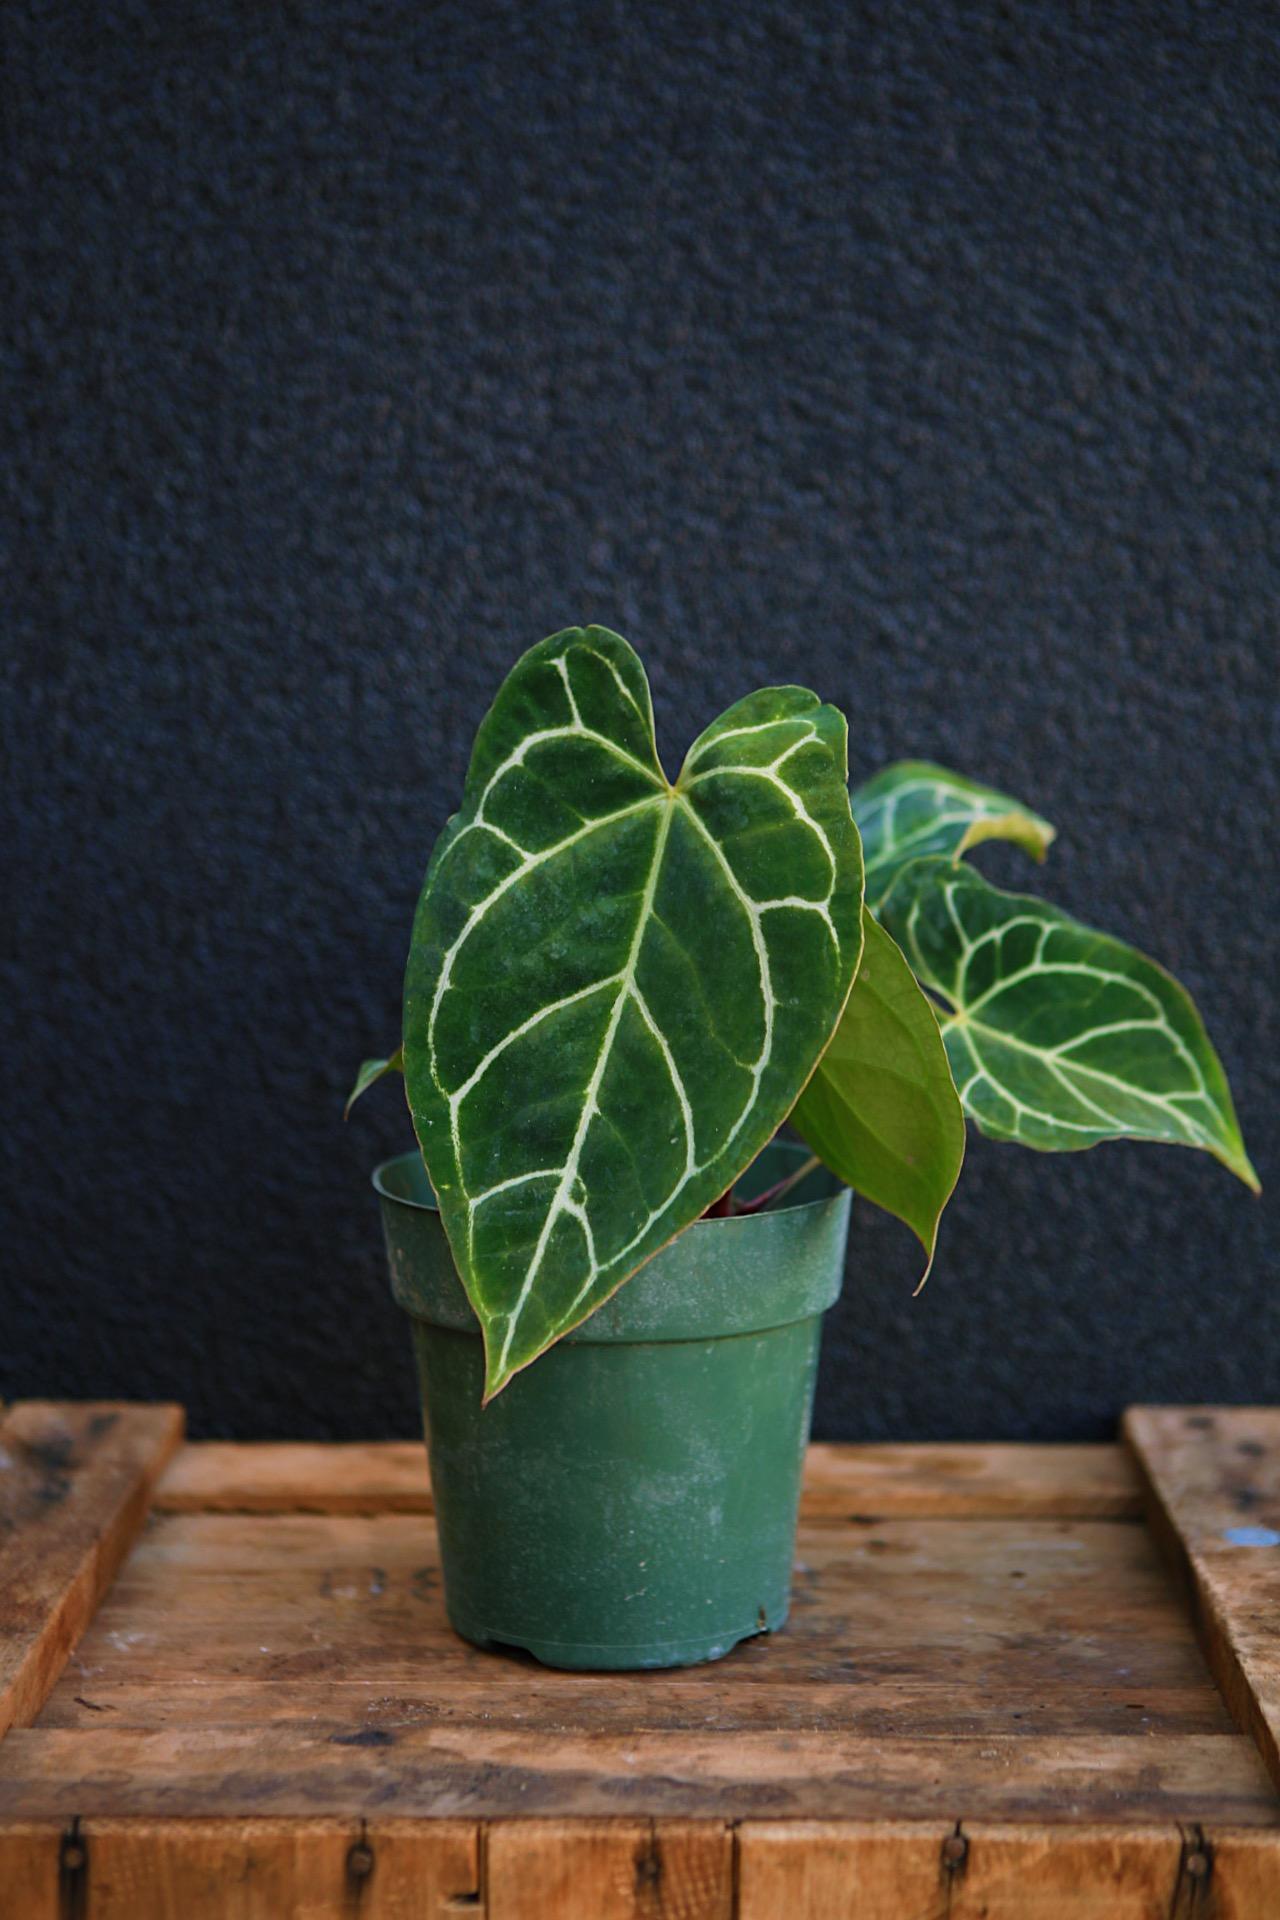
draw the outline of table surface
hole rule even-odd
[[[9,1859],[13,1888],[97,1886],[87,1912],[143,1914],[138,1889],[166,1846],[170,1881],[242,1855],[251,1828],[257,1881],[286,1913],[300,1872],[319,1876],[307,1913],[326,1914],[329,1882],[364,1913],[395,1912],[397,1877],[444,1912],[770,1915],[838,1912],[856,1882],[860,1915],[999,1913],[998,1888],[1016,1886],[1022,1915],[1093,1915],[1087,1888],[1097,1879],[1100,1916],[1179,1913],[1212,1882],[1217,1915],[1280,1914],[1280,1414],[1266,1409],[1134,1409],[1121,1446],[814,1446],[808,1459],[790,1624],[707,1667],[641,1674],[564,1674],[467,1646],[447,1627],[422,1447],[182,1444],[178,1409],[28,1405],[11,1409],[0,1431],[0,1743],[0,1916]],[[176,1914],[205,1912],[188,1889]]]

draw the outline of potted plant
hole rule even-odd
[[[852,1189],[906,1221],[931,1262],[940,1216],[960,1171],[967,1114],[983,1132],[1040,1149],[1075,1149],[1120,1136],[1199,1146],[1256,1188],[1221,1066],[1187,993],[1152,961],[1035,898],[1001,893],[961,857],[986,838],[1012,839],[1042,859],[1054,829],[1011,798],[921,762],[892,766],[849,797],[844,717],[803,689],[780,686],[741,699],[699,736],[672,783],[657,758],[648,682],[637,655],[616,633],[593,626],[552,635],[516,662],[477,733],[461,805],[435,845],[414,922],[405,982],[402,1049],[362,1067],[352,1099],[387,1072],[402,1071],[419,1147],[376,1171],[395,1296],[412,1318],[450,1619],[476,1644],[514,1643],[554,1666],[623,1668],[703,1661],[784,1620],[821,1319],[840,1287]]]

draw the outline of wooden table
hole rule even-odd
[[[1278,1920],[1280,1902],[1280,1412],[1243,1409],[1132,1410],[1122,1446],[814,1446],[809,1458],[791,1624],[710,1667],[646,1675],[564,1675],[466,1647],[446,1627],[423,1456],[419,1445],[184,1445],[177,1408],[26,1404],[0,1423],[0,1915],[5,1920],[183,1920],[467,1915],[522,1920],[671,1916],[671,1920]]]

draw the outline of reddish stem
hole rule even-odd
[[[753,1214],[764,1210],[771,1204],[782,1198],[820,1165],[819,1157],[813,1156],[773,1185],[749,1200],[738,1199],[731,1188],[718,1198],[704,1213],[703,1219],[734,1217]]]

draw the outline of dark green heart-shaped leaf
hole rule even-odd
[[[933,854],[958,856],[985,840],[1000,839],[1016,843],[1042,861],[1057,830],[1012,797],[928,762],[905,761],[889,766],[852,793],[852,808],[863,842],[867,902],[876,910],[900,870],[911,860]]]
[[[900,874],[880,911],[923,985],[955,1010],[942,1024],[946,1048],[965,1109],[985,1133],[1043,1150],[1083,1148],[1107,1139],[1126,1137],[1188,1145],[1208,1151],[1256,1190],[1258,1181],[1246,1154],[1223,1069],[1187,992],[1157,964],[1115,939],[1096,932],[1037,898],[1002,893],[969,866],[937,858],[917,861]]]
[[[395,1072],[403,1072],[403,1049],[398,1047],[392,1055],[382,1058],[371,1058],[362,1062],[344,1108],[344,1118],[348,1117],[354,1104],[370,1087],[387,1074]]]
[[[513,668],[477,734],[461,807],[436,846],[419,903],[406,977],[404,1055],[409,1104],[456,1262],[485,1333],[487,1395],[581,1320],[734,1181],[784,1119],[838,1021],[861,949],[861,856],[847,796],[845,719],[801,688],[767,689],[737,703],[696,741],[673,788],[657,760],[648,684],[637,656],[615,633],[572,628],[537,645]]]
[[[834,1035],[791,1116],[791,1123],[830,1169],[868,1199],[902,1219],[918,1235],[931,1265],[940,1215],[955,1186],[963,1159],[966,1129],[936,1015],[891,936],[865,910],[863,952],[855,984]]]

